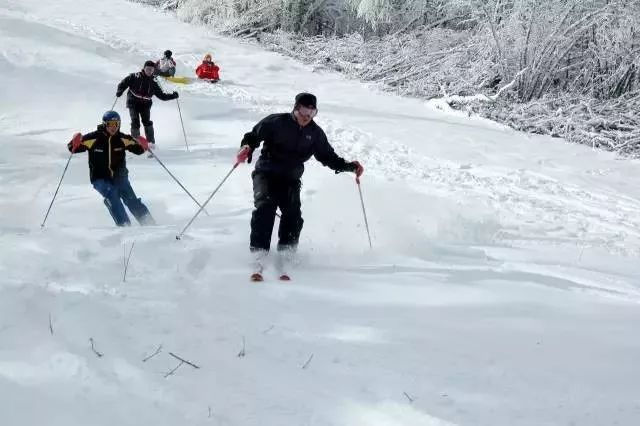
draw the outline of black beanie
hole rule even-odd
[[[317,107],[317,101],[316,96],[310,93],[302,92],[304,93],[299,93],[295,98],[295,105],[301,105],[309,108],[313,108],[316,109]]]
[[[151,60],[147,60],[144,64],[143,68],[149,66],[156,68],[155,67],[155,62],[154,62]]]

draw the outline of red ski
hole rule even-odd
[[[287,274],[282,274],[281,276],[280,274],[279,280],[282,281],[291,281],[291,279],[289,275]]]
[[[260,282],[264,281],[264,278],[262,274],[258,272],[254,273],[250,276],[250,281],[255,282]]]

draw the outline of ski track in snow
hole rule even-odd
[[[374,135],[335,119],[323,119],[325,130],[338,151],[349,158],[358,158],[367,165],[368,175],[389,179],[405,179],[413,186],[430,193],[453,198],[469,198],[479,202],[500,215],[502,230],[493,237],[502,240],[515,240],[522,242],[541,239],[575,243],[580,246],[604,247],[617,253],[636,256],[640,253],[640,218],[636,213],[640,208],[639,200],[620,194],[585,189],[527,170],[501,169],[449,162],[421,154],[387,136]],[[166,87],[172,86],[180,88],[182,92],[229,98],[240,105],[266,114],[288,106],[269,96],[251,95],[250,90],[239,87],[233,82],[224,81],[219,85],[200,83],[184,86],[161,83]],[[66,19],[56,18],[47,23],[58,30],[80,35],[117,51],[125,51],[137,57],[156,56],[156,49],[118,37],[108,30],[98,29]],[[200,63],[197,54],[184,53],[176,57],[189,69]],[[36,23],[38,18],[13,12],[10,16]]]
[[[509,217],[497,237],[501,239],[547,239],[571,242],[585,246],[604,246],[619,253],[637,256],[640,252],[640,218],[636,213],[640,208],[640,201],[615,194],[599,194],[525,170],[496,170],[446,162],[419,154],[410,148],[387,137],[380,137],[334,120],[326,120],[325,130],[337,149],[348,158],[359,158],[376,176],[388,179],[404,179],[426,191],[455,198],[471,197],[478,200],[494,211],[507,212]],[[215,86],[203,82],[181,88],[185,92],[230,98],[235,102],[266,114],[272,112],[276,103],[273,98],[250,95],[249,91],[225,82]],[[119,51],[124,50],[139,56],[155,56],[154,48],[144,48],[90,27],[65,20],[56,19],[51,23],[58,28],[64,28],[76,34],[89,34],[90,38]],[[199,62],[197,55],[181,55],[181,62],[191,68]],[[518,224],[528,224],[518,230],[521,236],[511,236],[510,228]]]

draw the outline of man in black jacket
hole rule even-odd
[[[264,141],[263,148],[252,175],[255,208],[251,220],[250,250],[257,253],[257,257],[269,250],[276,209],[280,208],[281,216],[278,234],[278,251],[296,249],[303,224],[300,199],[301,179],[304,170],[304,164],[312,155],[323,164],[336,172],[353,172],[360,176],[364,170],[358,161],[348,162],[334,152],[324,132],[313,120],[317,112],[317,101],[315,96],[309,93],[301,93],[296,96],[293,112],[287,113],[272,114],[263,119],[249,132],[245,134],[241,144],[241,151],[250,163],[253,151]]]
[[[152,104],[152,97],[155,96],[164,101],[177,99],[179,95],[175,91],[170,94],[164,93],[154,78],[155,67],[155,63],[149,60],[145,62],[143,69],[139,72],[130,74],[121,81],[117,88],[116,96],[120,97],[127,88],[128,90],[126,106],[129,110],[131,119],[131,135],[136,139],[140,134],[140,128],[141,120],[144,127],[146,137],[152,149],[155,145],[155,141],[153,123],[150,118],[150,111]]]
[[[107,111],[103,116],[103,123],[98,126],[96,131],[83,135],[77,133],[68,145],[69,152],[76,153],[88,151],[88,156],[90,175],[90,180],[93,186],[104,198],[104,202],[117,226],[127,226],[131,224],[122,202],[123,202],[141,225],[154,225],[155,222],[147,208],[136,195],[129,182],[125,151],[140,155],[148,149],[148,143],[142,138],[136,140],[130,136],[120,132],[120,115],[114,111]]]

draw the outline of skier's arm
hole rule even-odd
[[[118,85],[117,87],[116,96],[119,97],[123,94],[126,89],[129,88],[132,75],[130,74],[122,80]]]
[[[272,125],[270,120],[271,116],[268,116],[256,124],[251,131],[245,134],[241,142],[241,147],[249,146],[250,150],[248,157],[248,162],[251,163],[251,160],[253,151],[259,147],[261,142],[269,138],[272,134]]]
[[[156,81],[153,81],[153,91],[155,96],[164,101],[166,101],[178,98],[178,94],[175,90],[173,93],[166,93],[162,91],[162,90]]]
[[[145,148],[137,141],[131,136],[126,134],[121,134],[121,139],[125,147],[125,150],[137,155],[140,155],[145,152]]]
[[[250,132],[245,133],[241,142],[241,150],[246,146],[248,146],[250,150],[248,156],[248,163],[251,163],[253,151],[259,147],[261,142],[272,137],[273,131],[273,119],[274,115],[270,115],[256,124]]]
[[[333,148],[329,143],[323,130],[318,127],[318,135],[315,141],[313,155],[323,165],[332,169],[337,173],[344,172],[355,172],[357,167],[353,162],[348,162],[344,159],[336,154]]]
[[[247,145],[253,150],[257,149],[262,141],[269,139],[273,133],[273,121],[275,114],[266,117],[256,124],[251,131],[245,134],[241,142],[241,146]]]
[[[74,140],[70,141],[67,145],[69,151],[74,153],[78,153],[83,152],[90,150],[96,141],[96,136],[94,131],[90,133],[85,135],[81,137],[79,144],[75,143],[74,145]]]

